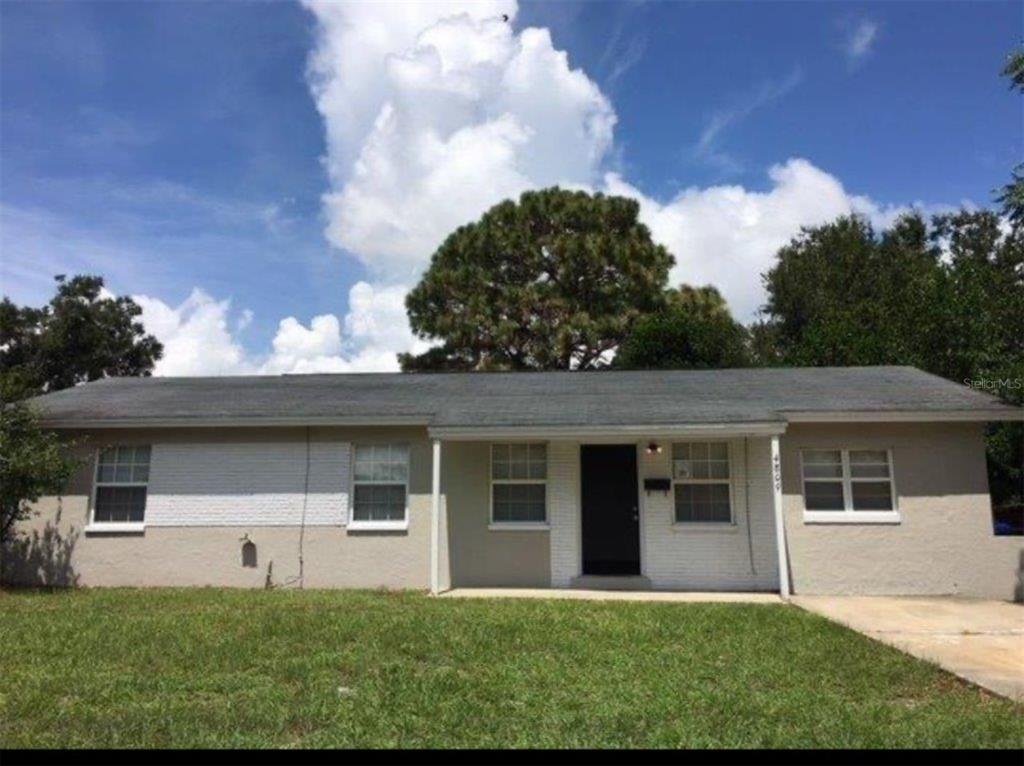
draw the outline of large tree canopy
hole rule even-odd
[[[878,237],[864,220],[848,218],[806,230],[779,251],[776,263],[764,277],[767,290],[766,321],[755,328],[756,347],[769,363],[804,365],[855,365],[910,364],[960,383],[981,387],[1019,405],[1024,398],[1024,228],[1013,227],[1007,232],[995,212],[966,211],[933,217],[929,225],[918,215],[903,216]],[[988,441],[993,495],[999,503],[1019,503],[1021,494],[1022,436],[1019,423],[993,427]]]
[[[632,199],[551,188],[523,193],[518,201],[504,201],[487,211],[478,222],[458,228],[433,255],[429,269],[405,300],[412,328],[420,337],[442,340],[442,346],[420,356],[400,355],[403,369],[590,369],[604,366],[638,317],[664,306],[664,289],[673,258],[665,248],[654,243],[646,226],[638,222],[639,205]]]
[[[56,296],[43,308],[19,307],[7,298],[0,302],[0,368],[9,390],[16,386],[24,396],[57,390],[104,377],[149,375],[162,353],[162,345],[152,336],[147,334],[138,319],[142,309],[129,297],[103,297],[103,278],[96,276],[76,276],[70,279],[58,275]]]
[[[708,369],[747,366],[750,362],[747,330],[732,318],[725,301],[716,288],[709,286],[697,288],[682,284],[679,289],[668,292],[666,307],[657,312],[639,318],[615,357],[614,366],[623,369]]]

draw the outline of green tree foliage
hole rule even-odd
[[[129,297],[106,297],[102,295],[103,279],[97,276],[76,276],[68,280],[62,275],[56,277],[57,292],[49,304],[41,308],[19,307],[6,297],[0,304],[0,368],[9,391],[15,386],[26,396],[57,390],[104,377],[149,375],[162,353],[162,346],[153,336],[147,335],[139,319],[141,308]]]
[[[400,355],[402,369],[509,369],[513,370],[592,369],[606,365],[608,353],[617,348],[639,316],[660,309],[664,303],[664,288],[673,259],[665,248],[653,243],[648,228],[638,221],[639,204],[631,199],[552,188],[524,193],[518,201],[507,200],[491,208],[477,222],[461,227],[449,236],[432,257],[430,267],[405,300],[412,329],[421,337],[441,340],[443,345],[420,356]]]
[[[614,366],[621,369],[709,369],[747,366],[750,362],[747,330],[732,318],[725,301],[716,288],[709,286],[697,288],[682,284],[678,290],[668,291],[666,308],[638,319],[615,357]]]
[[[0,546],[10,542],[14,536],[16,523],[28,518],[31,513],[31,505],[44,495],[60,494],[76,465],[55,433],[43,431],[31,407],[23,401],[12,401],[9,386],[0,383]]]
[[[1015,166],[1011,174],[1011,182],[1003,186],[995,200],[1001,205],[1003,214],[1008,218],[1013,226],[1018,228],[1024,225],[1024,164]],[[1008,56],[1006,65],[1002,71],[1003,75],[1009,78],[1012,88],[1024,93],[1024,46],[1022,46]]]
[[[1024,388],[1024,231],[1019,226],[1007,232],[993,211],[965,211],[933,217],[929,225],[918,215],[905,215],[878,236],[862,218],[848,217],[823,226],[806,229],[779,251],[776,263],[764,277],[768,297],[765,320],[754,328],[754,346],[764,363],[796,365],[913,365],[962,384],[980,386],[1012,403],[1021,404]],[[989,441],[990,473],[993,495],[999,503],[1020,502],[1023,434],[1018,423],[993,426]]]

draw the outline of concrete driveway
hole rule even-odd
[[[845,625],[875,639],[932,662],[965,679],[999,694],[1019,701],[1024,700],[1024,606],[1007,602],[951,597],[794,596],[792,600],[796,605]]]

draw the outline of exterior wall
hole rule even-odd
[[[551,442],[548,447],[548,513],[552,530],[550,540],[551,582],[552,587],[566,588],[581,572],[581,560],[580,473],[580,455],[579,444],[574,442]]]
[[[993,534],[982,425],[967,423],[896,424],[792,424],[781,441],[784,514],[793,588],[796,594],[957,594],[1004,599],[1021,598],[1021,570],[1024,565],[1024,540],[1019,537],[998,537]],[[891,448],[900,524],[804,524],[799,449],[816,447]]]
[[[671,478],[671,443],[664,443],[662,453],[650,455],[640,447],[638,462],[641,486],[642,541],[641,554],[642,570],[656,588],[688,590],[778,590],[778,575],[770,466],[770,440],[765,437],[729,440],[733,524],[674,524],[674,494],[644,493],[642,489],[643,478]]]
[[[308,444],[303,439],[297,441],[230,443],[154,443],[151,456],[151,478],[147,490],[146,526],[231,526],[274,525],[297,526],[304,522],[308,526],[336,526],[346,523],[348,515],[351,443],[344,441],[319,441]]]
[[[311,464],[310,498],[304,534],[300,528],[307,430],[300,428],[184,429],[98,431],[68,435],[81,443],[75,449],[84,461],[63,498],[43,497],[19,544],[3,552],[2,572],[5,582],[93,585],[216,585],[261,587],[270,579],[275,585],[294,584],[299,572],[299,545],[302,538],[305,587],[365,587],[426,588],[429,584],[429,544],[431,501],[431,453],[425,429],[395,428],[309,428]],[[410,443],[409,528],[403,531],[372,532],[346,529],[349,443],[401,441]],[[101,534],[84,532],[90,514],[95,450],[107,444],[153,444],[145,532]],[[246,537],[256,545],[257,566],[243,568],[240,549]],[[446,545],[441,547],[442,570],[448,565]]]
[[[447,534],[452,586],[481,586],[547,587],[551,583],[549,546],[550,531],[542,530],[489,530],[490,512],[490,442],[448,442],[443,445],[442,472],[448,511],[448,527]],[[549,477],[551,473],[551,453],[549,448]]]

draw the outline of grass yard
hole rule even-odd
[[[931,747],[1024,747],[1024,709],[962,683],[936,668],[796,608],[771,605],[691,604],[510,600],[436,600],[419,594],[378,592],[177,590],[0,591],[0,747]]]

